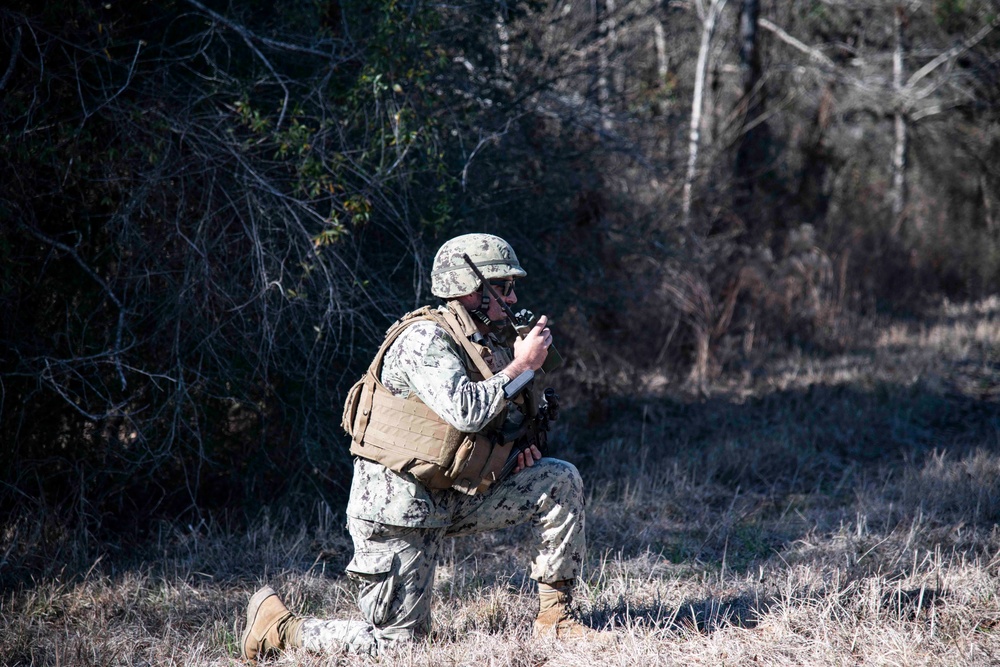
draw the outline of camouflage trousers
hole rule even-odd
[[[436,562],[446,538],[482,533],[530,522],[534,530],[533,551],[530,575],[533,580],[547,583],[580,577],[585,547],[583,485],[577,469],[571,464],[557,459],[543,458],[480,496],[467,497],[456,493],[451,527],[421,528],[395,526],[352,518],[348,518],[348,527],[354,541],[355,555],[348,567],[348,574],[361,582],[358,602],[364,621],[306,619],[301,630],[303,647],[317,651],[346,650],[373,655],[396,642],[418,639],[429,634],[431,626],[431,602]]]

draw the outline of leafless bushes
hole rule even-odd
[[[353,41],[338,24],[325,33],[304,17],[315,38],[284,41],[266,36],[238,16],[226,18],[195,2],[181,9],[82,9],[76,19],[99,26],[95,34],[53,16],[2,11],[3,34],[18,37],[4,81],[4,161],[13,171],[0,190],[4,258],[9,273],[4,292],[2,438],[13,450],[2,501],[9,508],[23,492],[36,503],[99,526],[105,513],[144,517],[288,492],[295,473],[340,485],[336,404],[353,378],[354,366],[391,317],[404,309],[425,272],[421,227],[433,219],[434,198],[414,196],[439,166],[433,129],[420,126],[412,98],[396,93],[366,47],[380,44]],[[412,28],[380,15],[381,40]]]

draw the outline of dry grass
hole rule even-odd
[[[658,395],[614,405],[615,423],[589,427],[569,415],[557,446],[580,465],[588,483],[590,559],[579,608],[585,621],[615,631],[609,644],[559,644],[529,639],[534,597],[525,573],[524,529],[454,541],[437,579],[435,613],[439,639],[377,660],[381,665],[911,665],[998,664],[1000,652],[1000,299],[968,306],[948,306],[933,320],[921,323],[888,322],[874,329],[869,347],[834,357],[777,359],[751,373],[720,381],[711,400],[683,402]],[[243,530],[209,519],[197,526],[161,526],[156,536],[133,550],[98,542],[87,535],[23,520],[4,527],[0,550],[6,588],[0,593],[0,661],[5,665],[234,664],[246,596],[264,580],[278,587],[291,608],[308,614],[356,618],[350,586],[340,573],[351,552],[339,514],[322,505],[300,515],[288,510],[268,514]],[[275,662],[310,666],[368,664],[371,660],[348,656],[317,656],[296,650]]]

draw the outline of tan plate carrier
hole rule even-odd
[[[345,404],[342,425],[352,439],[351,454],[380,463],[397,473],[408,473],[430,489],[453,489],[469,495],[481,494],[494,483],[511,451],[512,442],[497,442],[486,435],[461,432],[446,422],[411,392],[408,398],[395,397],[380,381],[383,359],[390,346],[407,327],[419,321],[432,321],[442,327],[462,348],[466,355],[465,365],[472,381],[486,380],[494,375],[482,355],[491,353],[489,348],[474,343],[467,338],[461,322],[452,309],[461,306],[449,301],[449,310],[441,311],[428,306],[404,315],[386,332],[386,337],[365,374],[350,390]],[[506,409],[483,432],[499,434]]]

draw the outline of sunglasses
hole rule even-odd
[[[515,279],[506,279],[508,280],[498,281],[490,280],[489,283],[498,293],[505,297],[509,296],[514,291],[515,285]]]

